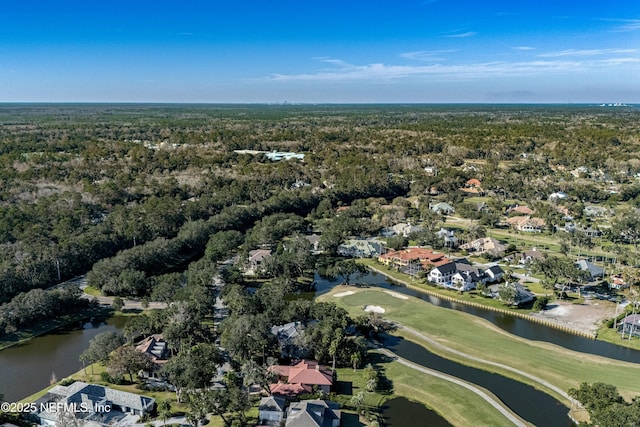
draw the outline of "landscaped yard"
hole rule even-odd
[[[524,339],[507,333],[483,319],[462,312],[438,307],[415,298],[401,299],[375,288],[361,289],[350,287],[338,287],[330,293],[319,297],[320,300],[331,301],[346,309],[353,315],[361,315],[365,305],[377,305],[385,309],[384,317],[401,323],[420,331],[448,347],[468,354],[479,355],[487,360],[500,363],[522,370],[545,380],[564,390],[578,386],[582,382],[603,382],[614,384],[627,399],[640,394],[640,385],[637,380],[640,373],[640,365],[613,360],[568,350],[552,344]],[[491,367],[448,353],[425,342],[418,343],[436,353],[459,362],[498,372],[542,389],[542,387],[531,380],[496,367]],[[354,294],[337,298],[332,295],[348,289],[354,291]],[[417,340],[412,335],[404,334],[408,339]]]

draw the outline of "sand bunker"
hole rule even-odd
[[[403,299],[408,299],[409,297],[405,295],[391,291],[385,290],[384,292],[396,298]]]
[[[364,311],[369,312],[384,313],[385,311],[385,309],[379,306],[373,305],[367,305],[366,307],[365,305]]]
[[[334,294],[334,297],[341,297],[351,295],[355,293],[354,291],[343,291],[345,292],[341,292]]]

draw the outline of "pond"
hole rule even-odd
[[[596,340],[589,339],[568,333],[520,318],[476,307],[454,302],[447,301],[393,282],[383,275],[371,271],[361,276],[355,275],[349,280],[353,283],[364,284],[385,288],[416,297],[440,307],[461,311],[484,318],[504,330],[515,335],[532,340],[549,342],[575,351],[592,354],[628,362],[640,363],[640,351]],[[329,281],[316,274],[315,279],[317,296],[326,293],[339,284],[339,281]]]
[[[402,397],[387,400],[382,408],[382,415],[386,425],[396,427],[411,427],[418,426],[441,427],[452,427],[452,424],[435,412],[418,403],[414,402]]]
[[[16,346],[0,351],[0,394],[4,394],[4,399],[9,402],[15,402],[41,390],[49,385],[52,376],[61,379],[83,368],[78,356],[89,346],[89,341],[99,333],[122,329],[128,318],[123,316],[115,316],[108,319],[96,319],[77,322],[42,336],[37,337],[24,344]]]

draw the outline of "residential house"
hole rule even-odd
[[[458,239],[455,235],[454,230],[444,229],[446,228],[441,228],[436,234],[438,238],[444,241],[444,246],[447,247],[456,247],[458,244]]]
[[[438,174],[438,168],[435,166],[425,166],[424,169],[425,174],[429,176],[437,176]]]
[[[435,267],[429,272],[428,276],[428,280],[439,285],[447,287],[451,287],[451,280],[453,276],[457,271],[456,267],[455,262],[450,262],[439,266]]]
[[[441,286],[455,289],[461,291],[468,291],[476,288],[479,283],[491,283],[502,280],[504,274],[503,270],[497,265],[486,267],[471,265],[467,259],[459,259],[442,265],[434,267],[428,274],[428,280]]]
[[[161,334],[156,334],[148,337],[136,345],[136,350],[148,355],[153,362],[153,369],[148,371],[140,371],[140,377],[147,378],[160,379],[161,378],[160,370],[167,361],[169,356],[169,351],[167,343]]]
[[[271,151],[273,152],[266,153],[266,157],[270,160],[275,161],[283,160],[300,159],[300,160],[304,159],[304,154],[302,154],[291,152],[285,152]]]
[[[279,365],[274,365],[269,368],[271,372],[275,373],[278,378],[278,382],[270,385],[271,394],[284,397],[294,397],[303,393],[311,393],[315,388],[324,393],[329,393],[333,385],[333,372],[316,361],[310,360],[303,360],[293,366]]]
[[[35,402],[38,409],[36,415],[39,420],[40,425],[54,427],[65,425],[57,409],[58,407],[79,408],[72,413],[84,425],[94,424],[100,426],[133,424],[142,416],[149,414],[155,408],[155,399],[147,396],[116,390],[102,386],[77,381],[67,386],[57,385],[52,388],[41,398]],[[43,411],[38,410],[41,408],[48,408]]]
[[[482,188],[481,183],[478,179],[474,178],[467,180],[465,184],[465,185],[461,190],[464,192],[472,194],[482,194],[483,192]]]
[[[249,252],[248,265],[247,269],[244,273],[251,274],[255,274],[259,271],[261,266],[264,261],[272,256],[271,249],[257,249]]]
[[[314,234],[304,236],[309,242],[311,246],[311,249],[312,253],[318,253],[322,251],[322,247],[320,244],[320,237],[319,235],[314,233]]]
[[[409,223],[400,223],[391,227],[391,231],[393,232],[393,235],[400,235],[404,237],[409,237],[411,234],[423,231],[424,227],[412,225]]]
[[[580,270],[588,272],[591,280],[598,278],[602,278],[604,275],[604,269],[594,264],[587,260],[579,260],[574,263]]]
[[[530,215],[534,214],[534,210],[526,206],[523,206],[517,205],[507,209],[507,214],[526,215]]]
[[[273,396],[261,398],[259,405],[259,425],[264,426],[279,426],[284,418],[286,404],[286,400],[282,398]]]
[[[494,284],[489,286],[489,289],[494,297],[499,297],[500,287],[512,287],[514,290],[513,300],[511,301],[511,305],[516,306],[522,305],[532,301],[536,298],[534,294],[523,286],[518,282],[510,282],[502,285],[498,285]]]
[[[287,417],[285,427],[339,427],[341,423],[341,414],[338,403],[320,400],[304,400],[299,402],[291,403],[287,413]]]
[[[625,289],[629,286],[628,285],[624,279],[621,274],[614,274],[616,275],[612,275],[609,284],[610,289],[614,289],[619,290]]]
[[[583,210],[584,214],[588,217],[601,217],[607,215],[609,212],[609,210],[605,208],[600,206],[590,205],[591,206],[586,206]]]
[[[464,250],[478,254],[487,253],[496,256],[506,251],[507,246],[503,244],[495,238],[489,237],[485,237],[460,245],[460,249]]]
[[[575,232],[577,232],[583,234],[588,237],[594,238],[598,238],[602,236],[602,232],[601,230],[588,226],[590,227],[581,227],[575,228]]]
[[[497,265],[492,265],[485,269],[484,272],[486,276],[484,280],[486,284],[487,283],[493,283],[498,282],[504,278],[504,272],[500,266],[496,264]]]
[[[531,217],[527,215],[525,216],[519,216],[507,218],[506,222],[515,229],[519,231],[526,232],[541,232],[545,225],[545,221],[541,218],[535,217]]]
[[[431,269],[432,267],[448,263],[450,261],[444,254],[435,252],[430,249],[411,247],[396,251],[391,249],[386,253],[378,256],[378,261],[385,265],[397,268],[409,274],[416,274],[418,271]]]
[[[530,264],[530,263],[535,261],[544,259],[544,254],[541,252],[536,250],[536,248],[534,248],[530,251],[525,251],[520,254],[519,264],[524,265]]]
[[[430,209],[435,212],[439,214],[445,215],[449,215],[455,213],[455,208],[451,205],[447,203],[443,202],[438,202],[440,203],[431,204],[430,202]]]
[[[564,200],[568,198],[568,194],[565,193],[561,191],[559,191],[557,192],[552,193],[548,196],[548,200],[551,201],[553,201]]]
[[[291,358],[298,358],[305,357],[307,352],[304,347],[300,345],[302,337],[304,333],[305,325],[301,322],[298,321],[294,322],[290,322],[286,324],[272,327],[270,332],[277,337],[279,344],[282,357]]]
[[[620,329],[621,329],[623,333],[630,335],[636,336],[640,336],[640,314],[630,314],[623,319],[621,323]]]
[[[339,255],[361,258],[368,258],[376,256],[382,253],[382,249],[383,247],[381,243],[375,240],[355,239],[350,239],[339,245],[337,251]]]

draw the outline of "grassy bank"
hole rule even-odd
[[[524,339],[507,333],[485,320],[462,312],[441,308],[411,297],[404,299],[395,297],[380,289],[361,289],[350,287],[338,287],[330,293],[322,296],[318,299],[333,301],[354,315],[361,315],[365,305],[379,305],[385,309],[384,317],[406,325],[423,333],[445,346],[458,351],[479,356],[487,360],[504,364],[536,376],[564,390],[574,387],[578,387],[581,382],[603,382],[614,384],[627,399],[640,394],[640,385],[636,379],[640,373],[640,365],[617,361],[601,357],[568,350],[552,344]],[[512,372],[454,355],[425,342],[418,342],[435,353],[459,362],[502,374],[541,389],[562,400],[562,398],[529,378],[519,377]],[[333,294],[348,290],[354,291],[354,294],[337,298]]]
[[[460,386],[439,378],[419,373],[379,353],[369,352],[370,359],[383,378],[381,382],[382,390],[375,392],[366,392],[363,370],[359,369],[355,372],[350,368],[342,368],[337,370],[338,386],[338,394],[336,400],[343,404],[343,412],[346,408],[347,413],[356,413],[350,408],[351,397],[364,390],[365,394],[363,407],[379,412],[386,401],[399,396],[421,403],[430,408],[454,425],[459,426],[489,425],[494,426],[507,426],[512,425],[505,417],[474,393]],[[363,425],[351,422],[350,425]]]

